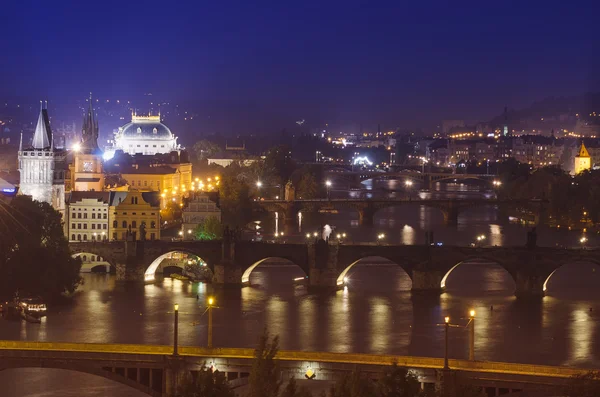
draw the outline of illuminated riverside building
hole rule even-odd
[[[55,147],[47,109],[41,109],[31,145],[23,146],[23,136],[21,135],[18,154],[18,168],[20,176],[19,194],[31,196],[34,200],[47,202],[60,212],[64,214],[65,204],[65,197],[66,151]]]
[[[113,146],[106,148],[104,157],[106,160],[111,159],[116,151],[119,150],[131,155],[139,154],[151,156],[158,154],[165,154],[174,151],[178,151],[182,148],[177,143],[177,138],[166,125],[161,122],[160,115],[139,116],[133,112],[131,122],[119,128],[115,134]]]
[[[582,142],[581,146],[577,155],[574,159],[574,172],[576,175],[586,170],[591,170],[591,158],[583,142]]]

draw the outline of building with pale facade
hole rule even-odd
[[[133,112],[131,121],[118,129],[114,137],[113,146],[105,148],[105,159],[110,159],[118,149],[125,153],[133,155],[137,154],[150,155],[163,154],[182,149],[177,143],[177,138],[166,125],[161,122],[160,114],[156,115],[140,116]]]
[[[193,239],[194,237],[193,231],[197,228],[200,223],[209,218],[216,218],[220,223],[221,219],[221,210],[216,204],[214,195],[204,192],[194,192],[190,194],[187,204],[182,211],[182,216],[183,220],[182,227],[182,234],[184,239]]]
[[[109,211],[109,206],[110,192],[82,191],[72,191],[66,195],[67,206],[65,218],[65,233],[70,242],[81,241],[105,241],[110,238]]]
[[[47,109],[41,108],[31,145],[24,146],[22,133],[19,146],[18,157],[18,168],[20,176],[19,189],[19,194],[31,196],[34,200],[47,202],[60,212],[64,214],[65,206],[65,200],[66,151],[55,147]]]
[[[160,196],[158,192],[144,192],[135,190],[131,190],[127,192],[116,191],[110,192],[109,205],[109,220],[111,236],[111,240],[126,241],[130,239],[135,240],[156,240],[160,239]]]
[[[574,171],[575,175],[587,170],[590,170],[592,165],[591,162],[591,157],[588,152],[583,142],[582,141],[579,151],[577,155],[574,159]]]

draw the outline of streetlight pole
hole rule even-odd
[[[470,331],[469,348],[470,346],[469,353],[469,360],[474,362],[475,358],[475,310],[471,310],[470,313]]]
[[[207,346],[210,350],[212,347],[212,334],[213,336],[212,329],[212,312],[214,300],[211,296],[208,300],[208,342]]]
[[[174,308],[174,336],[173,351],[173,355],[176,356],[178,355],[178,313],[179,305],[175,303]]]
[[[444,320],[445,320],[444,329],[445,327],[445,344],[444,365],[444,369],[447,370],[449,369],[448,358],[448,345],[449,325],[450,317],[446,316]]]

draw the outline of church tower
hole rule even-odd
[[[104,187],[103,158],[97,142],[99,129],[97,120],[94,113],[91,93],[90,93],[88,109],[84,117],[83,122],[81,142],[77,148],[74,158],[73,171],[73,181],[72,185],[74,191],[102,191]]]
[[[23,149],[23,138],[21,134],[18,156],[18,166],[20,177],[19,194],[31,196],[34,200],[47,202],[60,212],[64,212],[65,185],[64,181],[65,173],[64,162],[65,158],[63,150],[57,150],[54,145],[54,139],[51,129],[47,110],[42,105],[31,145]]]
[[[578,155],[574,159],[574,171],[575,175],[576,175],[586,170],[591,170],[591,158],[582,140]]]

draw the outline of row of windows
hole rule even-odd
[[[77,213],[73,212],[72,214],[72,218],[75,219],[75,218],[80,219],[88,219],[88,214],[84,212],[82,217],[82,213]],[[91,215],[91,219],[107,219],[107,213],[102,214],[98,214],[96,217],[96,213],[92,213]],[[103,215],[102,217],[100,216]]]
[[[152,241],[156,239],[156,234],[154,233],[150,233],[150,240],[152,240]],[[122,232],[122,239],[125,240],[127,239],[127,232]],[[118,233],[117,232],[113,232],[113,240],[117,240]]]
[[[71,239],[73,241],[88,241],[88,235],[86,234],[76,234],[78,235],[72,234]],[[89,240],[94,241],[99,241],[103,240],[107,242],[108,238],[106,235],[103,235],[97,236],[92,234],[89,238]]]
[[[141,187],[143,182],[143,186],[146,187],[148,186],[148,181],[146,180],[142,181],[140,180],[137,181],[137,186]],[[157,179],[156,184],[157,189],[160,189],[160,180],[159,182]],[[136,186],[136,181],[134,180],[131,181],[131,185],[132,187]],[[154,187],[154,182],[152,179],[150,182],[150,187]]]
[[[84,223],[85,224],[77,223],[78,224],[73,223],[72,224],[71,228],[74,229],[82,229],[87,230],[88,226],[88,224]],[[91,228],[92,230],[96,229],[98,230],[102,229],[106,230],[107,228],[107,224],[97,224],[97,225],[92,223],[91,226]]]
[[[133,144],[129,144],[130,149],[131,148],[134,147]],[[151,146],[154,148],[155,148],[158,146],[156,145]],[[165,146],[166,145],[161,145],[161,148],[164,148]],[[150,146],[148,145],[143,146],[147,148]],[[138,145],[135,146],[140,147],[142,146],[138,144]]]
[[[133,220],[130,225],[132,229],[138,228],[137,227],[137,221]],[[121,228],[128,228],[128,224],[126,220],[124,220],[123,219]],[[152,229],[156,228],[156,223],[155,221],[151,221],[150,224],[150,228]],[[118,221],[114,220],[116,221],[113,221],[113,228],[118,228]],[[147,222],[143,221],[139,224],[147,224],[145,223]]]
[[[73,212],[74,211],[76,210],[80,211],[84,210],[82,211],[86,211],[88,210],[87,208],[83,208],[83,210],[81,207],[75,208],[77,207],[72,207]],[[95,211],[97,209],[93,208],[92,207],[91,211]],[[107,210],[107,208],[104,208],[103,211],[106,212]],[[98,212],[102,211],[100,210],[102,209],[98,209]]]

